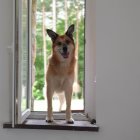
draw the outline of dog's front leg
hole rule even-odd
[[[53,122],[53,118],[52,107],[52,100],[53,92],[47,85],[47,91],[46,89],[47,93],[46,92],[47,96],[47,101],[48,107],[48,111],[46,119],[47,122],[49,123]]]
[[[72,86],[71,88],[67,88],[65,91],[66,105],[66,119],[67,123],[72,124],[74,123],[74,121],[71,114],[71,105],[72,91]]]

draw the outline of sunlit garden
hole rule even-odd
[[[77,61],[75,69],[75,78],[73,87],[73,91],[72,110],[83,110],[84,108],[84,50],[85,40],[84,33],[85,27],[84,22],[85,18],[84,14],[85,10],[85,5],[84,0],[33,0],[32,9],[32,60],[33,58],[32,65],[32,110],[37,111],[46,111],[46,81],[45,83],[46,76],[46,72],[48,60],[48,58],[51,53],[51,41],[47,34],[46,33],[46,28],[51,29],[55,31],[60,34],[64,34],[67,29],[69,25],[73,24],[75,25],[74,40],[75,40],[76,54]],[[60,111],[59,107],[60,103],[57,94],[55,94],[53,100],[53,104],[55,112],[56,111]],[[65,110],[65,102],[64,104],[61,109],[61,110]]]

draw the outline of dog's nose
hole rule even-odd
[[[63,48],[63,52],[66,53],[67,51],[67,46],[64,46]]]

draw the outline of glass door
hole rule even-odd
[[[16,21],[15,34],[16,34],[15,38],[15,42],[17,42],[15,46],[16,47],[15,52],[16,50],[16,69],[17,67],[16,71],[15,76],[16,74],[16,92],[15,109],[16,123],[23,123],[23,121],[27,118],[30,113],[30,108],[31,90],[31,57],[30,33],[30,0],[16,0],[16,11],[15,13],[16,17]]]

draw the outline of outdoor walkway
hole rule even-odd
[[[34,103],[34,111],[46,111],[47,109],[47,101],[45,100],[35,100]],[[84,104],[83,99],[79,100],[80,99],[74,99],[73,101],[72,99],[72,104],[71,109],[74,110],[83,110],[84,108]],[[59,111],[59,108],[60,104],[58,99],[54,99],[53,102],[53,111]],[[66,106],[65,102],[63,106],[62,105],[62,110],[65,110]]]

